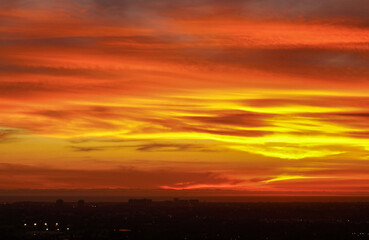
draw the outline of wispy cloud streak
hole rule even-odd
[[[323,0],[318,2],[281,0],[230,0],[170,1],[128,0],[0,1],[0,152],[3,157],[3,175],[1,188],[18,188],[26,178],[32,178],[29,188],[40,186],[44,188],[70,188],[72,182],[80,176],[82,188],[102,187],[164,189],[221,189],[242,191],[297,192],[325,191],[333,186],[335,191],[342,193],[356,191],[361,193],[368,184],[368,177],[362,170],[368,168],[369,154],[368,94],[369,58],[369,4],[363,0]],[[151,184],[140,180],[144,178],[153,179],[157,177],[161,180]],[[69,180],[61,176],[66,173],[73,175]],[[26,170],[17,172],[12,164]],[[122,171],[130,177],[120,179]],[[125,169],[134,166],[134,171]],[[95,182],[93,175],[99,176]]]

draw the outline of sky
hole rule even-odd
[[[203,194],[252,195],[314,195],[369,196],[369,14],[369,2],[365,0],[178,0],[62,0],[0,0],[0,190],[91,190],[102,189],[132,191],[140,190],[152,195],[175,192]]]

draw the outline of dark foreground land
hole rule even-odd
[[[315,240],[322,239],[369,239],[369,203],[362,202],[352,203],[244,203],[210,203],[177,199],[173,201],[152,202],[151,200],[133,200],[123,203],[85,203],[81,200],[77,203],[65,203],[60,200],[54,203],[21,202],[9,204],[4,203],[0,207],[0,240],[52,239],[71,240],[87,239],[85,240],[102,239],[112,240],[119,239],[158,239],[248,239],[252,240],[265,239],[273,240],[282,239],[298,240],[303,239]]]

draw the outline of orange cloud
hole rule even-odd
[[[232,1],[206,0],[195,1],[143,0],[132,1],[100,0],[52,2],[48,1],[0,1],[0,152],[3,156],[1,189],[34,188],[139,188],[153,190],[196,190],[205,192],[218,189],[237,193],[314,194],[328,192],[339,195],[366,194],[369,143],[368,106],[369,33],[368,4],[362,0],[324,0],[317,3],[301,0],[293,4],[289,1],[262,0]]]

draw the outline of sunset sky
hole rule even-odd
[[[258,194],[289,195],[369,195],[369,1],[363,0],[130,0],[0,0],[0,190],[30,189],[105,189],[144,190],[148,192],[195,191],[198,195],[213,192],[241,195]]]

